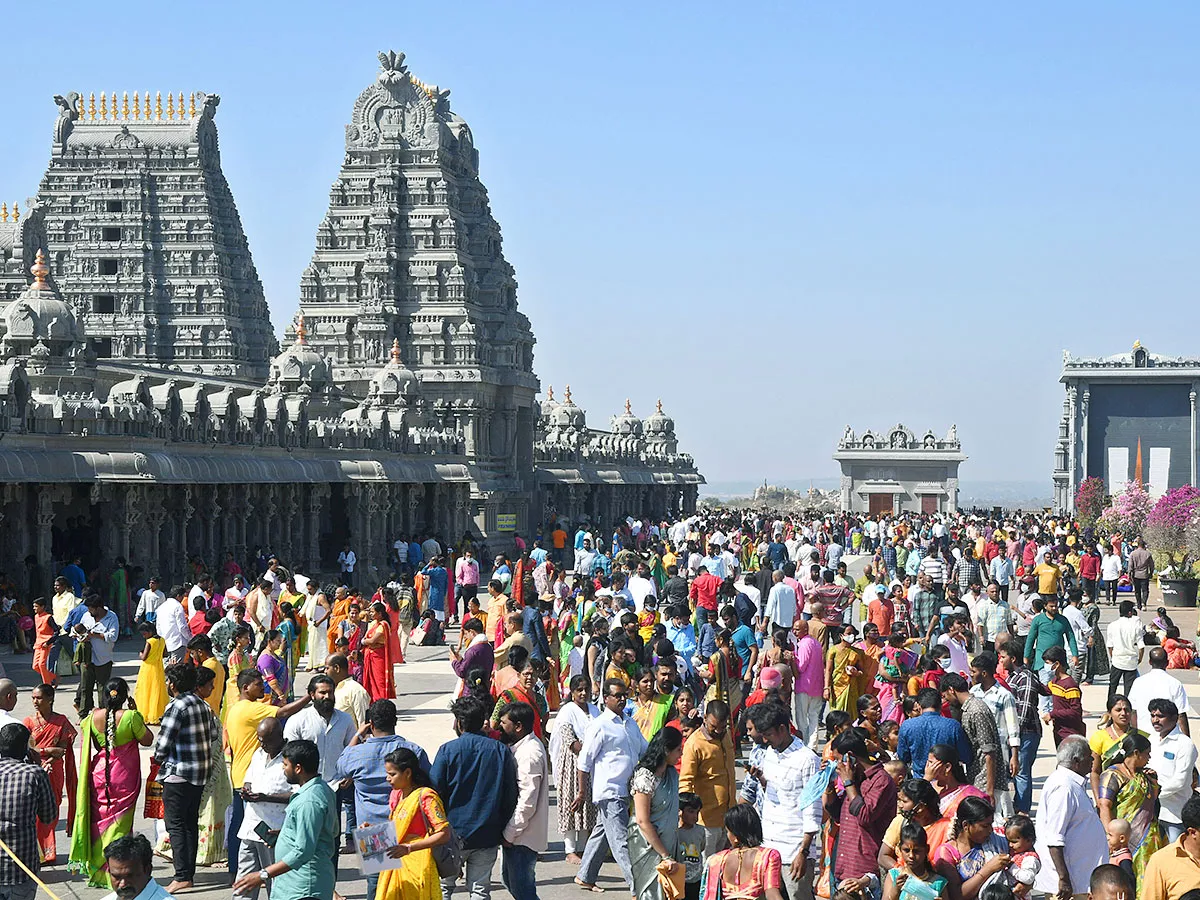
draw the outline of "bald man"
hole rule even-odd
[[[798,619],[792,624],[791,639],[795,665],[794,694],[795,724],[801,740],[811,748],[815,748],[823,703],[824,670],[823,649],[819,641],[810,634],[810,621]]]
[[[0,728],[7,724],[24,724],[10,714],[15,707],[18,695],[16,684],[9,678],[0,678]]]
[[[246,771],[241,793],[245,806],[244,814],[237,836],[239,843],[237,853],[237,880],[250,873],[262,871],[275,862],[274,844],[266,842],[259,830],[260,823],[265,823],[269,835],[280,831],[292,789],[283,771],[284,726],[278,717],[262,719],[256,730],[259,748],[254,751]],[[259,891],[254,889],[234,896],[256,899]]]

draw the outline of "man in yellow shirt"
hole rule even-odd
[[[679,791],[696,793],[701,799],[700,823],[706,831],[706,855],[711,855],[724,848],[727,839],[723,824],[724,815],[736,802],[735,752],[729,732],[729,705],[718,699],[708,703],[703,725],[690,736],[685,744],[681,763]]]
[[[503,636],[503,623],[508,611],[507,607],[509,599],[503,590],[503,584],[498,580],[494,579],[488,582],[487,588],[490,599],[486,610],[485,631],[488,640],[494,647],[498,646],[497,631]]]
[[[1043,556],[1043,561],[1034,568],[1033,573],[1038,579],[1038,592],[1044,599],[1053,596],[1058,596],[1060,582],[1062,574],[1061,570],[1052,560],[1052,551],[1046,551]]]
[[[256,669],[248,669],[239,673],[237,680],[239,699],[229,707],[224,728],[224,745],[230,761],[231,778],[234,790],[229,825],[226,832],[227,848],[231,875],[235,873],[240,842],[237,837],[245,813],[241,790],[253,753],[258,748],[257,727],[266,718],[277,717],[281,720],[299,711],[309,702],[310,697],[306,694],[298,700],[281,708],[262,701],[266,692],[262,674]]]

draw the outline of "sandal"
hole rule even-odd
[[[577,878],[573,878],[574,884],[586,891],[593,893],[605,893],[604,889],[594,884],[588,884]]]

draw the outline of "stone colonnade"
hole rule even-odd
[[[645,516],[655,520],[693,514],[696,510],[699,487],[695,485],[633,485],[605,484],[554,484],[541,486],[543,507],[571,521],[586,519],[592,522],[608,524],[626,516]]]
[[[385,572],[392,544],[398,536],[426,532],[457,540],[470,520],[470,485],[466,482],[399,484],[386,482],[231,484],[164,484],[150,481],[137,483],[1,484],[0,494],[0,567],[23,588],[44,592],[50,590],[50,577],[65,562],[55,534],[66,534],[68,520],[78,521],[86,564],[109,566],[118,556],[169,583],[191,578],[190,558],[198,556],[217,576],[228,551],[242,566],[260,548],[279,557],[286,567],[305,573],[334,572],[341,544],[349,541],[360,562],[359,570],[373,578]]]

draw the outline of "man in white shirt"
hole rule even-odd
[[[86,717],[94,707],[93,698],[100,697],[99,705],[103,705],[105,687],[111,675],[113,664],[113,650],[119,634],[119,621],[116,613],[108,609],[99,595],[93,594],[88,603],[87,609],[74,631],[76,640],[87,645],[89,650],[77,690],[75,705],[81,717]]]
[[[775,570],[772,576],[773,584],[767,598],[763,615],[763,630],[765,634],[770,635],[775,627],[779,627],[790,630],[797,613],[797,599],[795,591],[783,581],[784,575],[783,570]]]
[[[21,720],[14,717],[11,714],[18,700],[18,690],[15,682],[7,678],[0,678],[0,727],[10,724],[24,724]]]
[[[352,717],[335,706],[336,685],[329,675],[318,675],[309,680],[308,692],[311,702],[309,706],[287,719],[284,735],[286,740],[306,739],[316,744],[320,753],[319,775],[333,790],[338,791],[341,781],[337,773],[337,763],[342,752],[349,744],[357,730]],[[344,792],[339,792],[339,804],[348,791],[349,799],[353,800],[353,786],[348,784]]]
[[[1183,734],[1190,736],[1190,730],[1188,718],[1189,702],[1186,691],[1178,679],[1167,672],[1167,653],[1160,647],[1153,647],[1149,654],[1150,671],[1138,677],[1133,683],[1127,696],[1135,714],[1134,726],[1143,731],[1150,732],[1150,720],[1149,703],[1155,698],[1165,698],[1172,701],[1179,712],[1179,727]]]
[[[747,574],[744,573],[736,584],[736,589],[747,597],[756,611],[756,616],[761,618],[762,608],[762,594],[758,587],[752,583]]]
[[[1088,643],[1093,633],[1093,629],[1087,622],[1082,611],[1083,593],[1081,589],[1075,588],[1068,594],[1068,601],[1062,613],[1070,625],[1074,634],[1079,652],[1076,658],[1077,662],[1072,675],[1078,683],[1083,683],[1083,675],[1088,649]]]
[[[1123,681],[1123,692],[1127,697],[1138,674],[1138,668],[1144,653],[1144,629],[1137,615],[1136,604],[1130,600],[1123,600],[1119,607],[1119,618],[1107,626],[1106,640],[1110,662],[1110,682],[1108,694],[1108,703],[1117,692]]]
[[[356,555],[347,542],[343,547],[342,551],[338,554],[337,561],[340,568],[342,585],[353,586],[353,578],[355,566],[357,562]]]
[[[781,873],[788,897],[794,900],[809,900],[813,897],[812,876],[821,848],[819,837],[821,823],[822,801],[819,791],[801,808],[799,801],[809,781],[818,774],[822,764],[817,755],[800,740],[791,735],[788,709],[773,703],[762,703],[750,708],[748,732],[752,740],[758,739],[767,743],[760,770],[750,769],[749,774],[758,780],[762,788],[763,802],[761,814],[765,847],[777,849],[782,860]]]
[[[237,836],[240,842],[237,858],[236,881],[252,872],[262,871],[275,862],[274,843],[268,843],[258,831],[261,822],[269,833],[278,833],[282,827],[288,800],[294,789],[283,773],[284,726],[279,718],[271,717],[260,721],[257,730],[259,749],[254,751],[246,772],[242,790],[244,797],[244,816]],[[258,887],[247,893],[235,893],[235,897],[244,897],[248,900],[258,900]]]
[[[1105,831],[1086,787],[1086,778],[1092,767],[1092,750],[1083,736],[1071,735],[1062,740],[1057,752],[1058,767],[1045,780],[1035,820],[1036,841],[1035,848],[1041,860],[1041,868],[1036,877],[1033,890],[1062,898],[1082,898],[1087,896],[1089,880],[1094,869],[1108,861],[1108,847]]]
[[[629,887],[633,890],[633,878],[627,842],[629,786],[637,761],[648,745],[634,721],[623,714],[629,690],[623,681],[608,678],[603,685],[603,711],[589,725],[578,758],[578,787],[575,802],[578,809],[589,793],[596,808],[596,824],[586,844],[576,883],[588,890],[593,888],[601,865],[610,849]]]
[[[148,583],[148,587],[141,592],[135,612],[135,620],[139,620],[144,617],[148,620],[153,622],[156,618],[157,610],[166,599],[160,588],[160,578],[151,576]]]
[[[503,830],[503,846],[502,880],[506,889],[514,898],[537,898],[535,868],[538,854],[547,850],[549,811],[549,772],[548,757],[543,743],[533,732],[535,714],[531,705],[516,701],[502,708],[499,720],[502,741],[509,746],[516,764],[518,794],[513,816]]]
[[[185,611],[179,598],[187,595],[180,585],[158,607],[155,623],[158,633],[164,640],[164,666],[183,662],[187,643],[192,637]]]
[[[397,571],[405,571],[407,566],[409,545],[407,539],[400,537],[393,543],[393,550],[394,560],[397,567]]]
[[[592,568],[597,558],[597,554],[593,548],[591,538],[584,538],[582,547],[575,549],[575,563],[574,570],[576,574],[587,578],[591,576]]]
[[[200,597],[204,597],[206,602],[205,609],[212,607],[213,588],[214,588],[212,577],[207,574],[203,574],[189,592],[188,597],[188,604],[187,611],[194,612],[196,608],[192,601]]]
[[[1182,813],[1183,806],[1192,795],[1192,774],[1197,761],[1197,749],[1191,738],[1182,734],[1178,727],[1179,710],[1172,701],[1160,697],[1148,701],[1152,746],[1149,767],[1156,773],[1160,790],[1159,797],[1160,808],[1159,820],[1165,828],[1168,841],[1175,842],[1183,834]]]
[[[627,585],[628,592],[631,596],[635,611],[640,613],[643,609],[646,596],[653,596],[657,599],[657,585],[650,576],[650,571],[647,563],[639,563],[635,574],[629,577]]]

